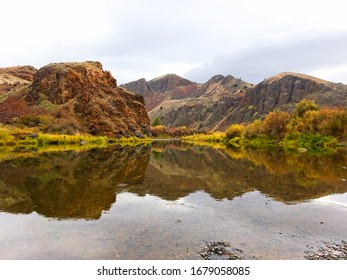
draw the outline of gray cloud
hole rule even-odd
[[[247,81],[254,82],[258,82],[265,78],[285,71],[289,71],[303,73],[309,73],[318,69],[328,69],[347,65],[347,31],[336,32],[317,34],[304,33],[299,36],[290,35],[297,38],[281,38],[266,44],[263,43],[255,44],[241,51],[225,55],[215,57],[210,63],[207,63],[201,67],[193,69],[185,74],[186,77],[197,81],[203,81],[216,74],[229,74],[241,77]],[[343,82],[347,82],[347,78]]]
[[[253,82],[282,71],[322,73],[328,69],[332,79],[342,77],[347,65],[346,52],[346,32],[336,32],[342,28],[346,29],[346,18],[343,0],[330,0],[328,4],[323,1],[315,1],[314,6],[309,1],[295,0],[286,1],[270,0],[257,1],[251,0],[181,0],[150,0],[146,1],[134,0],[103,0],[97,1],[75,0],[46,1],[42,0],[14,0],[4,2],[1,7],[4,12],[0,18],[0,25],[4,27],[2,31],[2,42],[0,48],[0,67],[29,64],[39,67],[51,62],[98,60],[102,62],[105,69],[110,70],[120,83],[138,79],[142,77],[149,79],[167,73],[175,73],[182,75],[190,69],[186,76],[192,80],[203,81],[216,74],[231,74]],[[329,33],[322,33],[321,29],[334,31]],[[340,67],[338,71],[334,68]]]

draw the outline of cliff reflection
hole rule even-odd
[[[53,153],[43,154],[38,157],[30,158],[22,158],[6,161],[0,163],[0,210],[12,213],[30,213],[34,211],[44,216],[65,219],[98,219],[104,211],[108,211],[116,199],[116,190],[119,185],[133,184],[143,181],[144,174],[149,160],[150,148],[142,146],[134,147],[95,149],[85,152],[77,153],[72,151],[61,153]]]
[[[296,203],[330,194],[347,192],[347,182],[340,180],[347,177],[347,171],[341,167],[347,166],[347,153],[342,153],[321,157],[291,156],[275,153],[266,153],[250,151],[240,151],[208,147],[198,147],[176,143],[154,143],[152,147],[113,147],[82,152],[47,153],[34,157],[18,158],[0,162],[0,211],[12,213],[30,213],[34,211],[44,216],[61,219],[98,219],[103,211],[107,211],[116,200],[116,194],[126,190],[141,196],[148,194],[167,200],[175,200],[197,191],[204,191],[217,200],[226,199],[230,200],[250,191],[257,190],[274,199],[286,203]]]

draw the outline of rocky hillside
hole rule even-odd
[[[19,86],[28,85],[33,81],[33,78],[37,70],[34,67],[30,66],[18,66],[16,67],[0,68],[0,98],[4,98],[5,96],[4,95],[12,90],[13,90],[19,87]]]
[[[195,95],[198,88],[197,84],[174,74],[168,74],[149,81],[148,82],[143,78],[139,80],[125,84],[120,86],[126,89],[144,96],[146,109],[150,111],[162,103],[168,100],[175,99],[182,99],[197,95]]]
[[[15,81],[16,77],[19,81],[23,80],[25,81],[32,82],[34,76],[37,71],[37,69],[31,66],[16,66],[14,67],[0,68],[0,78],[1,84],[6,83],[6,78],[10,85],[11,84]]]
[[[23,75],[14,69],[7,68],[2,70],[5,74],[0,71],[0,75],[12,77],[12,82],[15,86],[9,90],[5,89],[0,89],[0,122],[40,127],[43,131],[52,132],[75,133],[79,132],[116,137],[121,136],[142,135],[148,133],[149,119],[144,104],[143,96],[130,92],[118,87],[116,81],[109,72],[102,69],[101,62],[85,62],[81,63],[56,63],[45,66],[37,71],[32,68],[33,77]]]
[[[216,75],[204,84],[197,84],[174,75],[166,75],[150,81],[146,87],[143,79],[120,86],[141,94],[145,97],[146,107],[149,113],[150,118],[152,121],[159,117],[163,125],[170,126],[187,126],[194,129],[205,130],[209,130],[213,129],[228,115],[239,105],[248,89],[252,88],[252,85],[230,75],[225,77],[221,75]],[[169,83],[169,77],[175,77],[180,83]],[[156,83],[161,85],[155,88]],[[144,88],[148,90],[143,91]]]
[[[226,127],[229,123],[248,122],[258,118],[264,116],[271,111],[275,110],[292,111],[297,103],[304,99],[314,100],[318,104],[323,107],[345,107],[347,104],[347,85],[329,82],[312,76],[288,72],[284,72],[269,78],[258,84],[252,89],[248,91],[240,104],[233,113],[226,117],[222,126]]]
[[[267,79],[262,82],[254,86],[232,76],[225,76],[218,75],[213,77],[204,84],[195,84],[195,88],[190,91],[186,97],[178,98],[171,93],[176,89],[171,87],[169,91],[160,92],[151,90],[144,92],[140,86],[132,88],[127,85],[133,84],[131,83],[122,86],[144,95],[147,106],[152,123],[155,118],[160,118],[162,124],[169,126],[187,126],[194,129],[203,130],[223,130],[232,123],[248,122],[264,116],[271,111],[278,109],[281,110],[292,111],[296,103],[305,98],[315,100],[318,105],[325,106],[347,106],[347,85],[325,81],[308,75],[285,72]],[[165,96],[161,101],[157,96]],[[153,102],[154,98],[158,102]]]

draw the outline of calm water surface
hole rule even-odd
[[[307,246],[319,247],[323,241],[338,242],[347,238],[347,152],[341,152],[331,156],[309,157],[305,155],[291,156],[273,153],[242,151],[185,145],[180,143],[158,142],[151,146],[125,147],[112,147],[81,152],[37,153],[0,160],[0,259],[200,259],[199,250],[209,241],[228,241],[234,247],[242,250],[241,257],[245,259],[303,259]]]

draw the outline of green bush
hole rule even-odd
[[[155,127],[156,126],[162,125],[161,124],[161,119],[159,116],[155,118],[152,125]]]
[[[293,113],[294,116],[299,118],[303,117],[306,112],[311,111],[317,111],[319,110],[319,106],[313,100],[303,99],[297,104]]]

